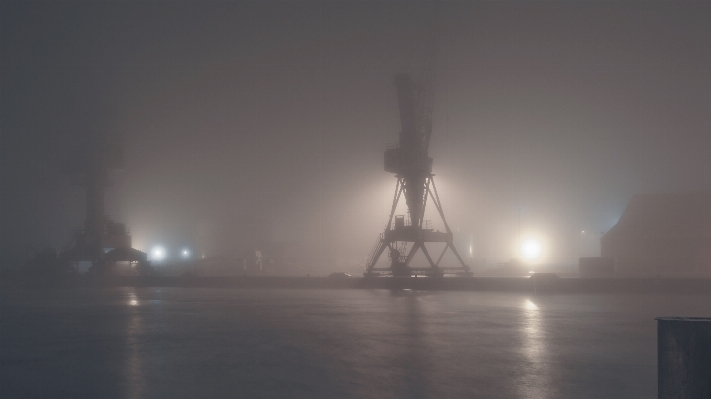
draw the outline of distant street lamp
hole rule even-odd
[[[580,234],[579,247],[579,257],[582,257],[583,243],[583,239],[585,232],[583,229]]]

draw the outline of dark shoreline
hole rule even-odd
[[[265,276],[214,277],[200,276],[178,277],[169,276],[131,277],[126,276],[95,278],[80,277],[50,278],[4,278],[1,285],[2,289],[102,288],[103,287],[188,287],[211,288],[260,289],[399,289],[443,291],[487,291],[549,293],[677,293],[711,294],[711,278],[541,278],[511,277],[456,277],[434,278],[394,278],[390,277],[372,278],[355,277],[339,279],[323,277],[287,277]]]

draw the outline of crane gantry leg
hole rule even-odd
[[[385,230],[380,236],[367,262],[365,276],[370,277],[376,276],[383,272],[398,276],[410,276],[416,273],[434,276],[442,276],[445,271],[456,271],[469,272],[469,268],[458,253],[453,243],[453,234],[446,221],[433,178],[433,175],[428,175],[425,181],[425,190],[422,203],[422,215],[413,223],[406,224],[403,216],[396,216],[395,212],[403,192],[407,189],[403,178],[398,177],[390,215]],[[436,208],[445,226],[445,232],[434,231],[430,228],[423,228],[423,218],[427,197],[429,197]],[[431,242],[445,243],[445,247],[434,262],[425,244]],[[420,249],[430,266],[425,268],[412,268],[410,264],[415,255]],[[459,265],[451,267],[441,267],[440,263],[449,248],[458,260]],[[380,257],[388,248],[391,265],[387,268],[375,268]],[[402,250],[410,243],[410,248],[406,256]],[[397,245],[401,242],[405,245]]]

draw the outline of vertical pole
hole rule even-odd
[[[711,398],[711,318],[660,317],[656,319],[658,323],[658,399],[682,399]]]
[[[521,254],[522,239],[521,234],[521,207],[518,207],[518,242],[516,252],[516,259],[520,258]]]
[[[427,199],[430,192],[430,183],[431,177],[428,177],[426,180],[425,192],[424,193],[423,200],[423,204],[420,219],[417,227],[422,229],[422,225],[424,220],[424,215],[427,203]]]

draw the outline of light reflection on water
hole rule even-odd
[[[133,308],[139,306],[139,301],[134,288],[126,288],[128,297],[129,311],[126,330],[126,369],[125,374],[128,380],[127,395],[127,399],[139,399],[144,397],[146,370],[143,369],[143,360],[140,348],[141,344],[140,340],[144,336],[143,325],[143,319],[140,308]]]
[[[131,291],[128,295],[129,297],[128,304],[131,306],[138,306],[139,304],[138,299],[135,293],[136,292]]]
[[[523,321],[523,326],[521,330],[523,345],[523,351],[526,358],[526,362],[524,368],[524,372],[518,385],[521,397],[538,399],[550,398],[549,388],[550,388],[549,374],[550,374],[547,356],[548,355],[545,340],[544,323],[542,319],[541,309],[533,302],[527,299],[523,305],[524,310]]]
[[[485,292],[436,292],[365,290],[256,290],[169,288],[123,288],[66,292],[1,293],[3,350],[0,354],[0,383],[16,397],[47,397],[46,392],[66,392],[69,397],[170,398],[208,397],[213,398],[431,398],[454,397],[495,398],[587,398],[602,397],[647,398],[656,395],[656,315],[710,316],[711,302],[708,296],[596,295],[539,295]]]

